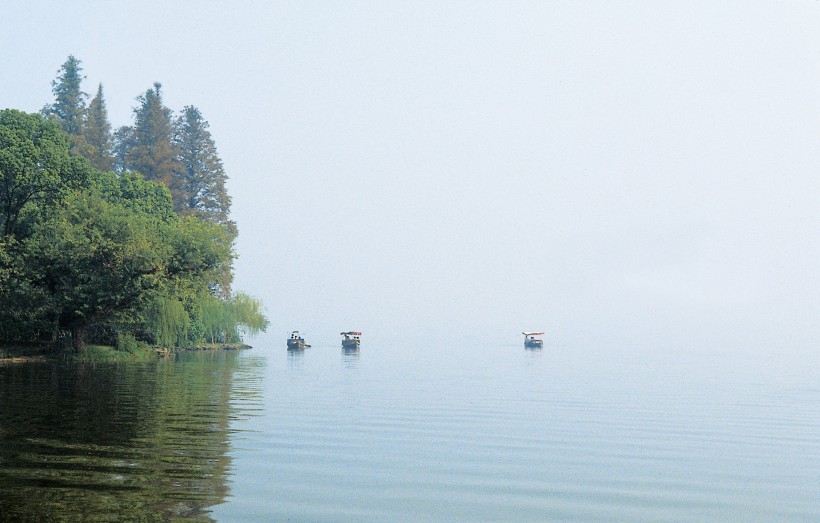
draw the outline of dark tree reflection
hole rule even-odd
[[[210,520],[207,508],[224,501],[228,490],[226,483],[229,422],[232,415],[231,397],[235,372],[243,359],[234,353],[209,352],[188,354],[176,361],[159,361],[150,364],[90,365],[71,365],[55,363],[0,364],[0,520],[21,521],[97,521]]]

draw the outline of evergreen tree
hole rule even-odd
[[[10,109],[0,111],[0,340],[48,343],[56,347],[70,330],[74,348],[80,351],[88,338],[93,339],[141,340],[169,346],[192,346],[206,341],[229,342],[268,326],[259,302],[241,293],[231,296],[233,245],[237,230],[229,219],[230,199],[225,189],[226,176],[207,123],[196,108],[187,106],[176,120],[162,102],[159,83],[137,99],[133,126],[121,127],[112,137],[101,84],[88,108],[81,90],[80,61],[70,55],[53,84],[56,101],[36,116]]]
[[[179,197],[175,201],[175,210],[181,215],[191,215],[223,226],[229,234],[232,241],[236,237],[236,225],[229,218],[230,205],[231,201],[225,186],[227,178],[213,139],[208,129],[210,125],[203,118],[199,110],[192,106],[186,106],[175,122],[175,143],[179,152],[179,158],[184,168],[174,183]],[[227,299],[231,296],[232,269],[229,263],[211,284],[212,293]]]
[[[52,117],[58,120],[65,131],[74,137],[81,134],[84,114],[86,109],[85,102],[88,95],[81,90],[81,83],[83,79],[81,62],[71,54],[58,72],[58,76],[52,83],[52,90],[55,96],[55,103],[44,108],[43,112],[45,116]]]
[[[129,126],[122,126],[113,133],[113,147],[112,147],[114,167],[114,171],[118,173],[122,173],[126,171],[125,163],[128,152],[128,148],[133,141],[133,128]]]
[[[109,122],[102,84],[99,84],[96,96],[90,101],[82,130],[84,146],[81,152],[91,163],[96,168],[103,171],[111,171],[114,167],[114,160],[112,156],[112,141],[111,126]]]
[[[233,232],[235,226],[229,219],[230,205],[231,201],[225,186],[227,178],[213,139],[208,129],[209,125],[196,107],[186,106],[175,122],[175,143],[180,155],[180,160],[184,168],[175,183],[180,197],[175,210],[181,215],[193,215],[226,226]]]
[[[176,206],[181,198],[174,182],[183,168],[178,159],[178,152],[173,141],[172,111],[161,103],[161,83],[155,83],[153,89],[148,89],[145,94],[137,98],[139,105],[134,110],[135,121],[133,127],[118,131],[117,140],[118,163],[122,170],[132,170],[140,173],[148,180],[161,183],[170,189]]]

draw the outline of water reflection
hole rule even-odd
[[[303,368],[305,349],[303,348],[288,348],[287,350],[288,368],[298,370]]]
[[[232,401],[233,380],[242,357],[235,353],[207,352],[187,355],[175,361],[159,361],[146,364],[110,365],[70,365],[51,362],[0,366],[0,472],[0,519],[41,521],[167,519],[210,520],[208,507],[223,502],[228,492],[226,477],[230,462],[227,455],[229,422],[239,409]],[[261,371],[258,367],[251,367],[243,379]],[[245,402],[259,392],[246,391]]]
[[[356,367],[359,362],[360,348],[348,348],[342,347],[342,361],[345,367]]]

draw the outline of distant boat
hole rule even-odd
[[[347,349],[358,349],[360,346],[360,337],[363,333],[356,331],[352,331],[348,332],[343,332],[339,334],[343,336],[342,343],[342,348]]]
[[[524,344],[525,348],[543,348],[543,341],[540,337],[545,333],[543,332],[525,332],[521,333],[525,336]]]
[[[298,350],[311,347],[307,344],[306,344],[304,339],[299,333],[299,331],[293,331],[287,341],[287,346],[288,350]]]

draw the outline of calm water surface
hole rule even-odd
[[[335,342],[296,352],[285,351],[284,336],[257,339],[253,350],[240,353],[202,353],[148,364],[71,366],[51,363],[0,366],[0,519],[43,521],[187,520],[211,521],[820,521],[820,389],[818,360],[786,363],[776,358],[751,360],[728,354],[612,350],[606,347],[571,348],[547,344],[543,351],[526,350],[518,344],[414,344],[365,338],[360,352],[344,352]]]

